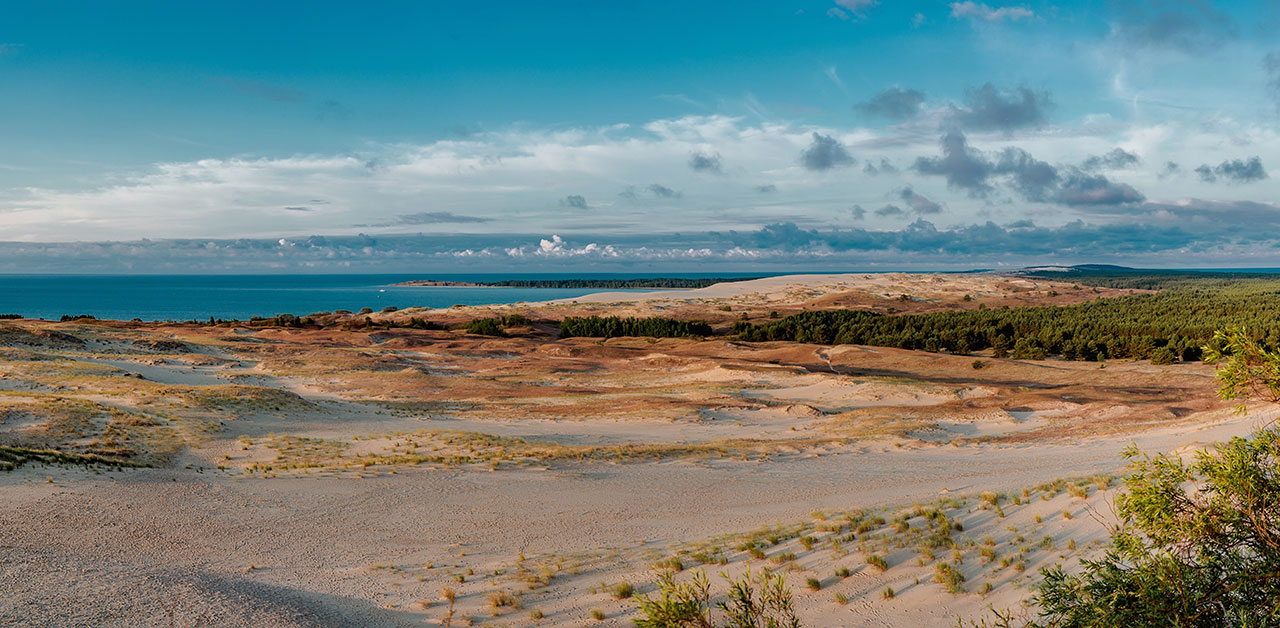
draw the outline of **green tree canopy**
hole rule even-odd
[[[1133,446],[1124,453],[1130,460],[1127,490],[1115,500],[1121,522],[1113,531],[1111,547],[1102,559],[1084,562],[1081,572],[1073,575],[1060,568],[1047,569],[1039,591],[1040,618],[1027,625],[1060,628],[1121,626],[1240,627],[1280,626],[1280,431],[1272,423],[1248,439],[1239,437],[1197,454],[1191,463],[1170,455],[1145,456]],[[1219,394],[1225,399],[1241,401],[1259,397],[1272,402],[1280,400],[1280,354],[1266,349],[1239,328],[1216,333],[1206,357],[1222,363],[1217,374],[1222,384]]]

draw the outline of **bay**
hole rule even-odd
[[[0,275],[0,314],[20,314],[29,318],[56,319],[63,315],[92,315],[101,319],[183,320],[216,318],[238,319],[287,313],[301,315],[324,311],[419,307],[442,308],[454,305],[480,305],[571,298],[606,290],[584,289],[484,287],[398,287],[390,284],[418,279],[464,282],[496,281],[510,279],[624,278],[653,277],[654,273],[638,274],[578,274],[574,275],[466,274],[306,275]],[[696,273],[665,273],[661,276],[707,277]],[[713,276],[733,276],[733,273],[717,273]]]

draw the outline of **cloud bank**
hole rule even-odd
[[[212,268],[370,269],[428,263],[465,268],[537,263],[549,267],[578,258],[611,267],[639,264],[766,264],[800,270],[814,264],[940,264],[970,241],[1012,247],[984,252],[1003,263],[1035,256],[1125,255],[1155,259],[1180,251],[1183,264],[1210,262],[1229,251],[1244,258],[1275,252],[1261,225],[1273,224],[1280,187],[1263,166],[1280,155],[1280,138],[1269,128],[1222,121],[1215,127],[1168,124],[1116,131],[1056,125],[1046,115],[1048,96],[1028,88],[1002,91],[987,84],[971,91],[964,105],[911,114],[914,104],[897,111],[916,121],[889,127],[825,127],[712,115],[568,129],[483,131],[423,144],[372,145],[354,154],[247,157],[164,163],[78,190],[25,188],[0,201],[0,223],[7,252],[29,251],[27,271],[46,272],[58,268]],[[1087,243],[1081,233],[1112,245],[1109,253]]]

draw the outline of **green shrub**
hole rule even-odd
[[[1177,357],[1174,352],[1167,346],[1157,348],[1152,351],[1150,360],[1153,365],[1170,365],[1177,361]]]
[[[957,566],[947,562],[935,563],[935,581],[941,583],[949,592],[956,593],[960,593],[964,591],[962,584],[965,580],[964,575]]]
[[[615,599],[626,599],[632,597],[634,590],[633,586],[629,583],[625,582],[621,582],[611,588],[610,592]]]
[[[481,319],[473,319],[467,325],[466,329],[467,333],[490,336],[506,336],[505,332],[501,328],[501,319],[497,318],[483,318]]]
[[[1040,345],[1036,339],[1028,336],[1024,336],[1018,338],[1014,345],[1013,354],[1013,359],[1036,360],[1043,360],[1046,356],[1046,350]]]
[[[521,604],[518,598],[508,592],[499,590],[492,592],[487,596],[491,606],[495,609],[505,607],[520,608]]]
[[[634,620],[635,628],[736,628],[741,627],[800,628],[801,624],[795,615],[791,594],[782,575],[763,573],[757,575],[749,571],[740,579],[735,580],[725,576],[729,586],[725,601],[712,604],[709,582],[702,571],[695,571],[691,581],[683,584],[675,582],[674,572],[666,572],[657,580],[658,592],[656,597],[642,596],[638,598],[640,616]]]
[[[675,572],[684,571],[684,563],[677,557],[673,556],[658,562],[654,564],[654,568],[659,569],[667,569]]]
[[[526,317],[520,314],[509,314],[501,317],[501,324],[506,327],[523,327],[532,325],[532,321]]]
[[[773,556],[771,559],[774,563],[779,564],[796,560],[796,555],[792,552],[783,552]]]
[[[1280,626],[1280,491],[1280,428],[1271,425],[1248,438],[1236,438],[1198,453],[1190,464],[1173,455],[1145,456],[1132,446],[1124,452],[1129,461],[1126,490],[1115,499],[1121,524],[1112,534],[1110,550],[1099,560],[1084,560],[1079,574],[1071,574],[1060,567],[1046,569],[1036,597],[1042,616],[1028,626],[1061,627],[1110,626]],[[1259,396],[1273,403],[1280,400],[1280,353],[1268,350],[1237,328],[1216,333],[1205,358],[1222,364],[1218,371],[1221,398],[1240,401]]]
[[[984,547],[979,550],[982,563],[990,563],[995,561],[998,556],[996,550],[991,547]]]

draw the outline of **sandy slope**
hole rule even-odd
[[[644,292],[605,292],[556,301],[552,303],[609,303],[613,304],[664,301],[680,302],[684,301],[703,302],[734,301],[745,304],[765,304],[792,305],[827,300],[853,299],[902,301],[903,294],[910,298],[910,302],[955,302],[967,294],[974,305],[986,299],[1003,298],[1034,292],[1043,299],[1050,290],[1071,294],[1083,293],[1113,296],[1127,291],[1085,288],[1068,283],[984,274],[848,273],[844,274],[810,274],[777,276],[746,281],[722,283],[699,289]]]
[[[181,469],[130,471],[104,477],[29,468],[2,477],[7,501],[0,515],[6,566],[0,616],[17,625],[127,625],[144,616],[159,623],[164,596],[176,592],[183,615],[217,617],[216,625],[403,625],[417,619],[379,610],[383,606],[409,607],[420,598],[435,599],[443,585],[461,589],[467,614],[487,615],[483,595],[495,586],[455,584],[447,573],[512,564],[517,555],[567,555],[665,547],[778,522],[805,520],[811,511],[928,502],[942,495],[1018,489],[1056,478],[1116,470],[1125,439],[1103,439],[1079,445],[941,447],[927,450],[868,449],[771,465],[726,461],[640,465],[585,465],[566,471],[413,471],[362,478],[239,479]],[[797,587],[806,616],[816,625],[875,620],[877,624],[908,626],[946,620],[956,611],[981,612],[983,599],[933,590],[885,612],[874,598],[864,605],[838,606]],[[1168,450],[1221,439],[1245,431],[1257,419],[1236,419],[1200,429],[1155,432],[1133,439],[1146,450]],[[546,597],[547,625],[583,625],[590,606],[626,608],[576,591],[581,588],[565,582],[578,596],[554,589],[527,598]],[[385,577],[374,565],[420,565],[439,564],[423,582]],[[645,577],[646,567],[622,562],[590,578],[604,582]],[[1090,540],[1101,534],[1097,523],[1086,517],[1058,535]],[[1018,590],[1000,599],[1021,597]]]
[[[1146,291],[1087,287],[1066,282],[982,274],[847,273],[843,274],[792,275],[718,284],[701,289],[646,292],[604,292],[556,301],[437,309],[412,308],[391,314],[372,314],[373,319],[403,320],[414,316],[451,324],[480,316],[518,312],[534,318],[557,319],[572,315],[665,316],[684,319],[697,318],[717,324],[735,322],[745,314],[750,320],[762,320],[775,313],[783,316],[808,309],[849,308],[906,313],[985,307],[1015,307],[1029,305],[1064,305]]]
[[[812,275],[787,275],[737,282],[722,283],[702,288],[687,290],[656,291],[646,293],[624,292],[605,292],[556,301],[562,303],[574,302],[585,303],[615,303],[641,301],[722,299],[746,295],[755,295],[765,299],[777,299],[785,295],[798,295],[808,291],[827,293],[849,291],[855,284],[860,288],[871,286],[886,286],[903,275],[829,274]]]
[[[454,625],[625,626],[636,604],[610,596],[607,588],[625,580],[645,594],[656,562],[678,556],[686,568],[708,559],[707,572],[778,569],[788,577],[807,626],[938,626],[1025,598],[1038,568],[1096,553],[1116,484],[1093,479],[1046,490],[1038,484],[1119,470],[1119,451],[1133,441],[1149,451],[1187,451],[1254,429],[1274,408],[1236,417],[1213,396],[1212,368],[1197,364],[1025,362],[954,356],[879,348],[706,340],[487,338],[443,331],[242,329],[16,322],[0,325],[0,443],[130,455],[158,467],[120,470],[28,464],[0,477],[0,626],[398,626],[440,622],[447,610],[438,602],[444,586],[460,593]],[[966,294],[996,300],[1047,298],[1044,284],[1009,284],[1002,278],[875,275],[728,284],[683,307],[719,312],[724,297],[811,304],[855,294],[922,307],[960,307]],[[931,580],[937,563],[957,559],[949,550],[927,558],[917,546],[924,519],[909,510],[915,504],[939,508],[963,526],[954,536],[967,592],[951,593]],[[521,608],[491,606],[487,596],[502,591],[518,596]],[[547,306],[564,315],[612,305]],[[882,573],[865,562],[868,555],[885,556],[890,568]],[[742,547],[768,538],[758,559]],[[895,299],[907,289],[920,301]]]

